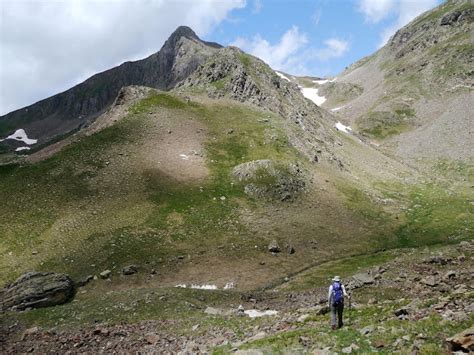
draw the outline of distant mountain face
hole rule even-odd
[[[29,136],[38,139],[39,144],[47,142],[56,136],[62,135],[88,124],[92,121],[111,105],[122,87],[132,85],[141,85],[159,89],[168,90],[191,73],[213,53],[220,45],[203,41],[188,27],[181,26],[172,34],[159,51],[145,59],[133,62],[126,62],[119,66],[93,76],[82,83],[64,92],[0,117],[0,138],[4,138],[18,129],[24,129]],[[16,146],[15,142],[5,141],[4,147],[8,144]]]
[[[474,160],[474,142],[472,128],[472,113],[474,109],[474,66],[473,26],[474,16],[474,4],[470,1],[449,1],[434,9],[423,14],[401,29],[391,38],[387,44],[373,55],[363,59],[351,66],[333,81],[323,84],[318,91],[328,99],[323,107],[332,108],[335,114],[355,127],[357,131],[371,140],[375,140],[389,151],[409,161],[421,160],[434,161],[439,159]]]

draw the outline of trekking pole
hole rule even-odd
[[[352,314],[351,310],[351,306],[352,300],[351,302],[352,298],[350,294],[349,297],[349,325],[352,325],[351,312]]]

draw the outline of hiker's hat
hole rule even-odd
[[[331,280],[333,281],[338,282],[342,281],[341,280],[340,276],[336,276]]]

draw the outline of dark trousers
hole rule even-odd
[[[344,303],[334,305],[334,303],[331,307],[331,325],[334,329],[337,325],[337,328],[341,328],[343,325],[343,319]],[[337,324],[336,322],[336,316],[337,318]]]

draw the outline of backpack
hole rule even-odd
[[[343,304],[344,299],[343,294],[342,286],[340,282],[334,282],[332,286],[333,298],[333,305],[338,305]]]

